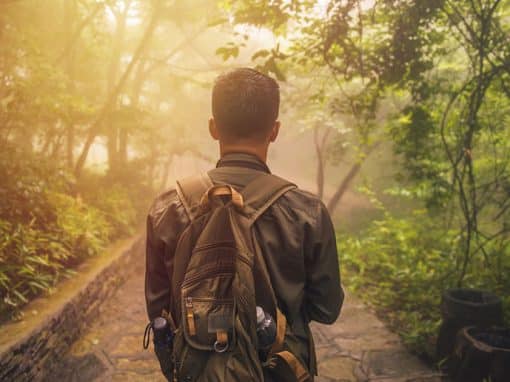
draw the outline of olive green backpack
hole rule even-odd
[[[208,175],[177,181],[177,192],[192,222],[181,235],[175,253],[171,310],[170,316],[175,332],[173,347],[173,381],[237,381],[241,382],[262,381],[269,375],[275,381],[312,381],[311,376],[292,352],[292,345],[297,340],[292,334],[284,316],[277,307],[277,302],[263,256],[252,232],[253,222],[281,196],[296,186],[280,178],[262,172],[240,192],[226,184],[213,185]],[[256,326],[256,308],[257,304],[276,319],[277,335],[266,359],[259,359]]]

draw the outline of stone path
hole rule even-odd
[[[442,381],[441,375],[430,368],[404,348],[398,336],[387,329],[381,321],[363,304],[351,296],[347,296],[340,318],[331,326],[312,324],[319,366],[319,376],[315,382],[346,381],[417,382],[438,382]]]
[[[86,335],[74,344],[58,373],[49,377],[48,381],[84,382],[93,381],[143,381],[166,382],[159,370],[159,365],[152,350],[143,350],[142,345],[143,332],[146,324],[146,317],[143,293],[144,273],[142,261],[125,284],[121,285],[114,296],[104,304],[97,318]],[[313,329],[319,363],[320,377],[315,380],[319,382],[344,381],[367,381],[400,382],[409,381],[434,382],[441,381],[439,376],[403,348],[397,336],[386,329],[382,323],[363,305],[355,299],[348,296],[340,319],[332,326],[313,325]]]

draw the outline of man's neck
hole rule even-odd
[[[267,162],[268,145],[265,144],[261,145],[231,144],[225,144],[220,142],[220,158],[227,154],[232,153],[243,153],[255,155],[257,157],[265,163]]]

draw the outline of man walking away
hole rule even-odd
[[[145,291],[148,314],[155,337],[155,348],[164,374],[171,381],[312,381],[317,372],[316,356],[309,324],[311,320],[330,325],[337,319],[343,300],[334,228],[324,204],[315,196],[299,189],[290,182],[271,174],[266,162],[269,144],[276,140],[280,127],[278,119],[280,97],[278,84],[275,80],[253,69],[239,68],[217,77],[212,93],[212,116],[209,121],[210,136],[219,142],[220,158],[215,168],[205,174],[177,181],[176,187],[160,195],[153,203],[147,221],[146,281]]]

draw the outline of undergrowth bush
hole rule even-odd
[[[140,167],[135,160],[125,165],[115,173],[108,173],[107,176],[92,173],[84,174],[76,186],[79,194],[85,203],[92,205],[103,212],[112,229],[110,233],[112,239],[132,234],[136,224],[144,220],[147,209],[151,202],[154,195],[154,191],[151,185],[147,184],[148,181],[144,175],[144,169]]]
[[[400,334],[404,342],[415,352],[430,359],[434,357],[435,345],[440,318],[439,306],[442,292],[446,289],[456,286],[458,274],[455,252],[459,247],[458,230],[447,230],[440,217],[431,217],[425,210],[417,210],[408,216],[397,218],[385,210],[383,218],[373,222],[357,236],[339,235],[338,245],[342,266],[343,284],[374,307],[380,316],[388,323],[391,328]],[[487,264],[483,257],[473,258],[463,286],[481,288],[494,292],[503,298],[507,319],[510,312],[510,301],[508,293],[510,289],[510,253],[499,254],[503,260],[498,266],[498,272]]]
[[[138,216],[130,193],[117,184],[111,184],[100,176],[86,175],[87,179],[96,179],[96,184],[91,184],[89,190],[82,191],[68,172],[17,148],[7,146],[0,154],[0,177],[2,181],[0,188],[0,321],[19,316],[21,307],[32,298],[44,292],[50,292],[60,280],[73,274],[73,269],[85,258],[99,254],[111,240],[131,234],[136,224]]]
[[[0,304],[0,317],[6,319],[11,314],[18,315],[20,307],[33,297],[42,292],[51,291],[55,284],[64,277],[72,275],[72,269],[85,258],[100,253],[108,242],[110,227],[101,211],[93,207],[88,206],[68,195],[52,192],[46,192],[44,203],[53,209],[52,219],[45,218],[45,223],[43,228],[38,223],[39,216],[33,214],[30,222],[12,222],[0,218],[0,289],[2,297]]]
[[[75,198],[68,195],[57,193],[49,194],[49,202],[55,206],[57,213],[56,224],[60,233],[62,241],[72,254],[73,263],[76,263],[89,256],[96,255],[103,249],[110,239],[110,233],[112,230],[112,226],[107,220],[105,213],[96,208],[83,203],[80,199]]]
[[[104,217],[111,228],[110,238],[113,239],[128,235],[133,233],[136,222],[138,221],[137,212],[134,207],[128,192],[122,185],[115,184],[110,186],[98,185],[94,192],[87,193],[83,191],[83,200],[88,204],[92,205],[102,212]]]
[[[37,230],[30,226],[17,223],[13,224],[2,219],[0,223],[0,279],[0,287],[2,298],[0,306],[0,312],[3,318],[6,314],[16,311],[19,306],[27,302],[30,297],[44,291],[50,290],[53,285],[61,276],[67,274],[63,264],[71,255],[69,249],[62,243],[58,242],[58,234],[54,232]]]

